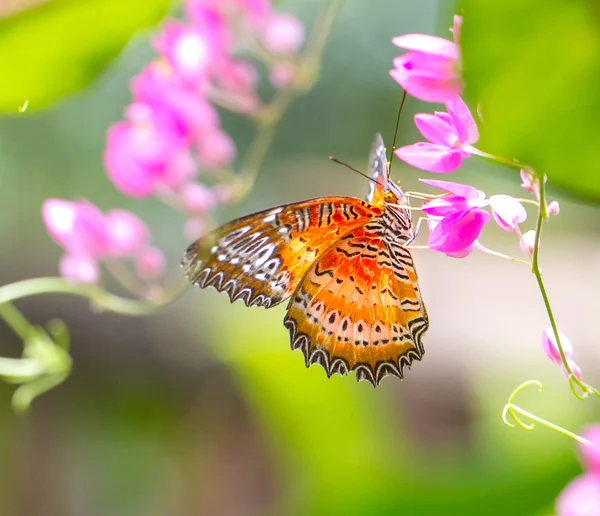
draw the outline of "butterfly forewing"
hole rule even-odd
[[[182,263],[186,275],[191,282],[201,287],[214,286],[217,290],[227,292],[232,302],[240,298],[248,305],[275,306],[291,295],[302,277],[317,258],[338,239],[382,212],[362,200],[346,197],[328,197],[301,202],[263,211],[236,220],[223,226],[192,244],[187,250]]]
[[[411,216],[407,199],[399,186],[390,180],[383,139],[378,134],[373,144],[369,163],[371,183],[367,202],[347,197],[326,197],[278,207],[238,219],[219,228],[189,247],[182,263],[189,281],[203,287],[212,286],[227,293],[232,301],[241,299],[248,305],[274,306],[291,296],[284,322],[290,333],[292,348],[302,350],[306,365],[319,362],[329,375],[356,371],[357,378],[377,385],[387,374],[402,377],[404,366],[422,358],[424,351],[421,339],[429,324],[411,255],[406,246],[413,238]]]
[[[358,380],[367,380],[376,386],[388,373],[402,378],[404,366],[422,358],[424,353],[421,338],[428,326],[427,316],[418,287],[417,277],[409,251],[402,247],[402,239],[391,239],[386,233],[383,225],[376,220],[345,235],[313,264],[291,298],[284,324],[289,329],[293,348],[302,350],[307,365],[317,362],[324,367],[329,375],[337,373],[344,374],[355,369]]]
[[[389,168],[383,139],[381,135],[377,133],[372,145],[369,161],[369,175],[373,181],[369,182],[369,191],[367,197],[368,202],[372,204],[379,205],[383,204],[384,185],[389,181]]]

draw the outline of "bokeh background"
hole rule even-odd
[[[350,377],[327,379],[322,368],[305,369],[300,353],[289,350],[288,335],[281,323],[285,306],[265,310],[229,304],[227,296],[191,288],[178,302],[148,319],[93,313],[80,299],[49,295],[17,303],[36,324],[60,316],[72,331],[74,370],[67,382],[36,400],[27,416],[14,415],[9,404],[13,386],[0,383],[0,514],[29,516],[276,515],[550,515],[557,492],[580,470],[572,441],[541,426],[530,432],[504,425],[500,415],[511,391],[522,381],[535,378],[545,384],[545,392],[524,391],[518,400],[522,407],[574,431],[600,417],[599,403],[576,401],[557,367],[550,363],[541,350],[539,334],[548,321],[533,277],[526,267],[477,253],[461,261],[418,249],[415,258],[431,322],[424,361],[415,364],[403,382],[390,377],[377,390]],[[390,142],[401,92],[387,72],[397,51],[390,38],[409,32],[448,35],[455,3],[430,0],[415,2],[346,0],[334,27],[316,88],[296,101],[285,116],[255,188],[245,202],[218,215],[219,221],[275,205],[321,195],[366,195],[365,179],[326,160],[332,154],[364,170],[373,135],[380,131]],[[138,213],[151,227],[155,241],[168,254],[170,279],[179,278],[179,260],[186,246],[181,217],[155,200],[136,201],[119,194],[109,182],[101,165],[105,131],[130,100],[128,81],[153,55],[148,42],[152,30],[138,33],[122,53],[91,85],[42,111],[11,114],[0,119],[0,280],[3,284],[30,277],[56,275],[60,252],[45,232],[40,215],[41,203],[48,197],[87,198],[103,209],[122,207]],[[561,201],[561,215],[548,224],[543,241],[542,267],[561,330],[571,338],[587,382],[600,383],[597,338],[600,251],[597,209],[550,189],[551,198]],[[474,184],[488,193],[520,194],[518,173],[473,158],[451,179]],[[515,237],[489,225],[482,240],[487,246],[516,256],[520,251]],[[410,98],[401,119],[399,145],[417,141],[411,115],[432,108]],[[318,0],[287,0],[277,4],[310,24],[320,4]],[[244,152],[252,133],[246,120],[226,115],[223,124]],[[425,174],[395,162],[392,174],[411,190]],[[0,326],[2,356],[19,356],[22,345],[6,327]],[[4,9],[20,8],[19,2],[8,2]]]

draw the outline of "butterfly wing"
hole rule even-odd
[[[380,207],[383,203],[384,186],[389,180],[390,176],[388,163],[384,143],[381,134],[376,134],[375,138],[372,145],[369,161],[369,176],[374,180],[370,182],[368,195],[367,198],[368,202]]]
[[[428,318],[419,291],[416,273],[410,253],[401,243],[386,235],[381,226],[371,223],[345,235],[321,256],[310,268],[292,296],[284,323],[290,332],[292,349],[302,349],[306,364],[319,363],[326,369],[328,376],[335,373],[344,374],[352,370],[356,371],[358,380],[367,380],[376,386],[388,373],[402,378],[404,366],[421,359],[424,353],[421,337],[428,327]]]
[[[291,295],[300,280],[315,260],[338,239],[348,232],[380,214],[380,210],[361,200],[349,197],[326,197],[283,206],[267,210],[234,220],[195,242],[187,249],[182,265],[189,280],[203,288],[210,286],[227,293],[232,302],[241,298],[247,306],[256,305],[268,307],[275,306]]]

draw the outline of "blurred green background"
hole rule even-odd
[[[1,516],[304,515],[552,515],[554,497],[579,470],[572,441],[541,427],[532,432],[505,427],[500,416],[510,392],[520,383],[534,377],[547,386],[543,394],[526,390],[517,401],[536,414],[574,430],[599,416],[598,402],[576,402],[558,369],[542,354],[539,335],[547,320],[535,282],[527,268],[478,253],[459,261],[429,251],[414,251],[431,325],[425,340],[427,355],[403,380],[389,379],[376,389],[351,377],[326,379],[322,368],[305,369],[300,353],[289,351],[288,334],[281,324],[285,306],[264,310],[229,304],[225,295],[193,289],[161,314],[143,319],[91,313],[84,302],[63,296],[44,296],[17,304],[36,324],[60,316],[72,331],[74,370],[67,382],[35,401],[29,415],[18,417],[10,409],[11,386],[0,384],[0,458],[4,472],[0,486]],[[375,131],[391,140],[401,91],[387,73],[398,51],[389,40],[408,31],[447,36],[455,3],[430,0],[415,2],[346,0],[327,46],[321,76],[312,93],[298,99],[286,115],[252,195],[240,206],[223,213],[220,221],[261,208],[321,195],[365,195],[366,180],[326,160],[332,154],[364,170]],[[101,159],[106,128],[119,118],[130,97],[128,82],[152,56],[147,31],[137,33],[114,62],[90,85],[41,111],[8,114],[0,120],[1,284],[35,276],[56,275],[60,251],[45,233],[40,215],[40,204],[48,197],[87,198],[104,209],[123,207],[143,216],[169,258],[171,279],[179,277],[179,260],[186,245],[182,218],[155,200],[135,201],[117,193],[105,176]],[[576,357],[589,384],[599,383],[597,334],[600,258],[598,210],[550,189],[550,196],[561,201],[561,215],[547,225],[542,246],[542,265],[560,327],[575,345]],[[521,195],[518,174],[473,158],[450,179],[475,185],[489,193]],[[101,16],[90,16],[85,31],[95,32],[106,46],[98,55],[98,67],[119,52],[122,30],[107,31]],[[400,126],[399,145],[418,140],[411,115],[432,108],[409,98]],[[482,243],[515,256],[520,253],[515,237],[489,225]],[[286,0],[277,4],[310,24],[321,3],[317,0]],[[224,115],[224,124],[243,152],[252,134],[247,120]],[[393,173],[410,190],[427,174],[395,163]],[[128,2],[144,11],[143,27],[159,19],[166,2]],[[22,344],[2,325],[2,356],[19,356]],[[14,37],[20,50],[8,45],[0,33],[1,60],[10,63],[29,41]],[[70,35],[51,29],[45,35],[53,48]],[[12,82],[8,66],[0,78],[0,97]],[[63,60],[77,62],[83,51],[75,47]],[[38,38],[27,51],[33,57],[45,40]],[[13,0],[0,15],[24,6]],[[0,30],[12,31],[9,17]]]

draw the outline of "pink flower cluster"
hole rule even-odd
[[[230,167],[236,156],[236,147],[230,136],[223,130],[216,105],[221,105],[239,114],[251,116],[262,106],[257,92],[259,73],[253,61],[239,57],[241,50],[256,57],[274,56],[269,63],[272,82],[278,87],[286,87],[286,73],[294,56],[304,42],[304,27],[293,15],[274,12],[267,0],[188,0],[184,5],[185,21],[168,20],[153,43],[158,55],[131,83],[133,101],[125,110],[125,120],[114,124],[108,131],[104,161],[109,178],[117,189],[129,196],[141,198],[154,195],[177,207],[191,219],[202,219],[208,211],[228,198],[222,188],[210,188],[196,182],[200,170],[213,171]],[[187,227],[204,227],[200,220],[192,220]]]
[[[490,158],[495,158],[474,148],[479,139],[479,131],[475,120],[466,104],[460,97],[464,85],[460,76],[460,58],[459,35],[462,18],[454,16],[453,41],[422,34],[410,34],[394,38],[393,43],[409,52],[394,59],[394,69],[389,73],[409,94],[423,101],[444,103],[446,111],[415,114],[415,124],[426,141],[398,148],[395,152],[396,156],[410,165],[426,171],[445,174],[458,170],[465,159],[474,154]],[[430,234],[427,247],[453,257],[464,258],[475,248],[488,251],[478,240],[485,225],[493,219],[501,229],[518,234],[521,249],[532,258],[536,235],[535,231],[521,232],[519,227],[527,218],[527,213],[520,201],[508,195],[500,194],[487,197],[485,193],[473,186],[446,181],[421,179],[422,183],[441,190],[442,194],[424,202],[420,209],[426,214]],[[552,331],[548,328],[543,331],[543,348],[548,357],[557,364],[563,363]],[[531,170],[521,169],[522,188],[540,200],[540,180]],[[572,358],[573,350],[566,336],[559,334],[567,362],[575,378],[581,379],[581,371]],[[548,215],[557,215],[560,210],[558,203],[554,201],[545,208]],[[563,372],[568,372],[563,364]]]
[[[391,76],[411,95],[428,102],[443,102],[447,111],[415,114],[415,125],[427,141],[401,147],[394,151],[397,157],[414,167],[431,172],[447,174],[458,170],[465,159],[474,154],[490,157],[473,146],[479,139],[479,131],[474,118],[465,102],[459,96],[464,86],[460,74],[460,59],[459,34],[462,18],[455,15],[452,31],[454,41],[422,34],[411,34],[393,38],[394,44],[409,51],[394,60],[394,69],[390,71]],[[515,231],[519,237],[521,248],[531,256],[535,233],[522,234],[518,225],[526,220],[527,213],[519,201],[507,195],[492,195],[488,199],[485,193],[471,186],[444,181],[420,180],[425,184],[443,190],[444,194],[423,204],[422,209],[428,216],[430,235],[428,247],[454,257],[467,257],[474,248],[486,249],[477,241],[484,227],[491,218],[505,231]],[[535,193],[536,177],[523,176],[523,186],[528,192]],[[491,215],[486,210],[489,206]]]
[[[236,156],[236,147],[230,136],[223,130],[217,105],[242,115],[252,116],[260,110],[262,103],[257,93],[259,73],[254,61],[261,60],[267,66],[271,83],[276,88],[288,88],[293,78],[293,63],[305,39],[304,25],[292,15],[275,11],[268,0],[186,0],[183,7],[185,21],[167,20],[153,43],[158,56],[131,82],[133,100],[125,109],[124,120],[113,124],[107,131],[104,161],[109,179],[120,192],[134,198],[156,197],[185,214],[187,219],[185,230],[189,239],[198,237],[206,231],[208,214],[219,204],[231,201],[236,193],[230,184],[219,179],[234,177],[231,166]],[[43,205],[43,218],[50,235],[66,251],[60,263],[61,275],[74,281],[93,282],[99,280],[99,262],[127,258],[132,260],[138,276],[143,279],[157,277],[164,269],[164,255],[150,244],[150,234],[144,223],[131,213],[115,209],[105,214],[87,201],[73,202],[51,199]]]
[[[465,257],[472,251],[472,247],[484,226],[490,219],[490,214],[483,208],[490,206],[492,215],[498,226],[506,231],[514,231],[527,217],[526,211],[519,201],[507,195],[493,195],[487,200],[485,193],[472,186],[437,180],[428,180],[420,179],[422,183],[445,191],[448,194],[423,203],[422,209],[428,216],[428,223],[430,231],[429,247],[453,257]]]
[[[49,199],[44,202],[42,209],[42,216],[49,233],[56,243],[66,251],[59,264],[61,276],[77,282],[96,283],[99,277],[99,262],[127,258],[133,260],[138,277],[150,279],[160,276],[164,270],[165,260],[162,252],[150,244],[150,234],[145,224],[137,217],[131,213],[123,210],[113,210],[103,214],[97,207],[85,200],[76,202],[56,199]]]
[[[586,428],[581,432],[581,436],[589,441],[588,445],[580,444],[579,448],[584,469],[584,473],[574,479],[567,485],[558,498],[556,504],[557,516],[600,516],[600,425],[596,424]]]

